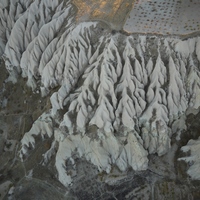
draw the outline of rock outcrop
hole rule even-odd
[[[1,19],[0,34],[1,32],[0,51],[5,60],[6,67],[10,75],[8,79],[16,83],[20,76],[27,79],[27,85],[35,92],[41,93],[41,98],[49,95],[52,107],[41,115],[34,123],[29,131],[25,133],[21,141],[20,157],[23,161],[28,155],[28,148],[35,147],[36,136],[41,136],[41,140],[45,137],[51,138],[51,146],[43,155],[43,166],[55,154],[55,164],[58,174],[59,181],[66,186],[72,183],[72,178],[67,169],[67,162],[71,162],[76,169],[76,158],[83,158],[95,165],[100,172],[104,171],[110,173],[112,166],[116,166],[123,172],[130,167],[134,170],[144,170],[148,169],[148,155],[155,154],[161,156],[167,153],[171,147],[171,139],[176,130],[183,128],[178,121],[183,118],[187,109],[198,109],[200,105],[200,74],[199,70],[200,54],[200,37],[183,40],[176,38],[139,35],[133,35],[127,36],[118,32],[114,34],[108,29],[104,29],[102,22],[87,22],[76,24],[75,15],[76,9],[72,4],[53,0],[45,1],[35,0],[37,1],[9,1],[9,3],[1,3],[0,13]],[[188,147],[183,147],[183,150],[191,150],[199,161],[199,157],[195,154],[196,142],[190,142]],[[199,162],[195,164],[188,172],[191,176],[197,178],[193,173],[193,168],[197,169]]]

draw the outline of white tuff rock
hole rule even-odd
[[[42,1],[20,1],[16,3],[10,0],[10,9],[2,3],[0,9],[1,22],[0,31],[0,52],[6,60],[6,66],[10,74],[10,80],[16,81],[19,74],[27,79],[27,84],[34,90],[40,88],[42,96],[47,95],[54,87],[59,89],[50,96],[52,108],[36,120],[29,132],[25,133],[22,140],[21,159],[27,152],[27,146],[35,146],[34,136],[38,135],[52,137],[52,146],[44,155],[44,165],[56,150],[56,156],[55,165],[58,172],[58,179],[66,186],[71,183],[72,179],[67,170],[66,160],[74,161],[73,157],[75,153],[97,166],[100,171],[104,170],[109,173],[112,165],[116,165],[120,170],[124,171],[130,166],[135,170],[144,170],[148,168],[148,154],[156,153],[161,156],[166,153],[170,147],[172,131],[171,126],[176,130],[175,123],[184,113],[188,107],[196,108],[200,107],[200,76],[198,64],[200,60],[200,38],[194,38],[183,41],[179,39],[161,38],[146,36],[127,36],[117,33],[113,35],[106,31],[101,30],[101,23],[93,22],[87,22],[76,25],[74,15],[76,11],[72,4],[54,0]],[[63,109],[67,112],[61,115],[58,111]],[[52,125],[56,123],[57,129]],[[58,143],[57,152],[55,147]]]

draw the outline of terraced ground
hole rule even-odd
[[[139,0],[135,2],[133,8],[130,13],[123,27],[125,31],[131,32],[148,33],[171,34],[188,34],[200,31],[200,0],[183,0],[185,1],[177,0],[173,0],[168,1],[162,0],[155,0],[151,1],[145,0]]]

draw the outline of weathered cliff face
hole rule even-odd
[[[198,113],[200,94],[200,75],[199,71],[200,55],[200,36],[183,40],[176,38],[140,35],[132,35],[128,36],[118,32],[114,33],[107,25],[101,22],[84,22],[76,25],[75,17],[76,9],[72,4],[58,1],[18,1],[11,1],[7,4],[2,3],[1,13],[1,52],[5,61],[5,66],[9,74],[7,79],[2,72],[1,95],[2,99],[1,103],[2,145],[0,151],[3,165],[1,166],[4,187],[14,184],[15,190],[13,189],[15,198],[26,198],[30,187],[34,185],[37,192],[38,183],[50,196],[51,187],[56,186],[59,191],[53,189],[52,193],[62,199],[72,197],[80,199],[107,199],[111,198],[126,199],[138,198],[149,199],[190,199],[196,195],[195,190],[190,191],[191,180],[181,185],[186,179],[186,164],[180,160],[185,160],[189,162],[188,174],[194,179],[199,179],[198,172],[199,161],[198,152],[198,141],[191,140],[182,150],[186,151],[191,150],[191,157],[186,157],[180,151],[181,146],[185,146],[189,139],[197,137],[190,134],[185,142],[180,132],[187,131],[187,120],[191,113]],[[88,185],[94,185],[94,191],[90,192],[84,187],[79,186],[86,181],[89,181]],[[41,180],[47,180],[52,186],[44,184]],[[9,178],[8,169],[13,173],[11,177],[16,178]],[[10,164],[9,157],[14,158]],[[172,193],[172,185],[176,186]],[[70,192],[64,196],[65,190]],[[122,187],[119,191],[115,187]],[[28,180],[30,185],[26,186]]]

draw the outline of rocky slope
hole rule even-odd
[[[10,184],[16,183],[15,197],[20,199],[23,192],[20,193],[20,185],[24,187],[25,182],[30,179],[32,184],[37,184],[41,172],[49,169],[43,174],[52,174],[52,178],[42,178],[62,190],[60,196],[66,190],[71,191],[65,197],[73,196],[79,199],[106,199],[105,194],[110,198],[125,199],[141,198],[152,199],[163,199],[172,197],[189,199],[195,196],[195,190],[190,192],[190,183],[185,184],[183,188],[179,185],[175,190],[173,194],[169,192],[171,185],[177,185],[178,180],[184,181],[186,174],[181,170],[177,160],[186,160],[189,164],[188,174],[194,179],[199,179],[198,173],[199,159],[198,154],[199,142],[191,140],[182,150],[186,151],[191,150],[191,158],[184,155],[177,155],[177,149],[187,144],[182,141],[181,131],[187,130],[187,117],[193,113],[198,113],[200,93],[200,76],[199,72],[200,52],[200,37],[196,37],[182,40],[177,37],[163,37],[143,35],[132,35],[128,36],[119,32],[114,32],[105,24],[101,22],[84,22],[77,25],[75,17],[76,9],[70,2],[52,1],[36,1],[10,1],[1,3],[1,46],[1,50],[9,76],[2,84],[1,117],[9,116],[16,106],[14,100],[10,101],[5,95],[13,83],[18,87],[15,93],[11,95],[14,99],[19,98],[19,108],[23,99],[27,107],[13,113],[17,120],[25,120],[24,124],[30,127],[21,129],[14,140],[11,132],[6,134],[9,123],[2,119],[2,134],[3,142],[1,151],[3,164],[8,153],[15,151],[13,163],[21,170],[20,181],[3,178],[8,189]],[[95,185],[94,193],[89,194],[88,190],[82,198],[79,193],[83,193],[83,188],[78,188],[80,178],[84,183],[86,176],[79,178],[87,172],[88,179]],[[134,189],[119,193],[114,189],[109,193],[110,188],[126,184],[130,183],[130,188]],[[96,190],[101,184],[101,196]],[[27,116],[31,118],[31,122],[26,122]],[[18,126],[22,127],[22,122],[18,121]],[[5,173],[5,165],[1,169]],[[55,178],[61,183],[51,180]],[[31,112],[37,112],[33,117]],[[18,98],[19,94],[25,97]],[[86,168],[91,169],[89,174]],[[197,139],[191,135],[189,138]],[[33,166],[36,161],[37,167]]]

